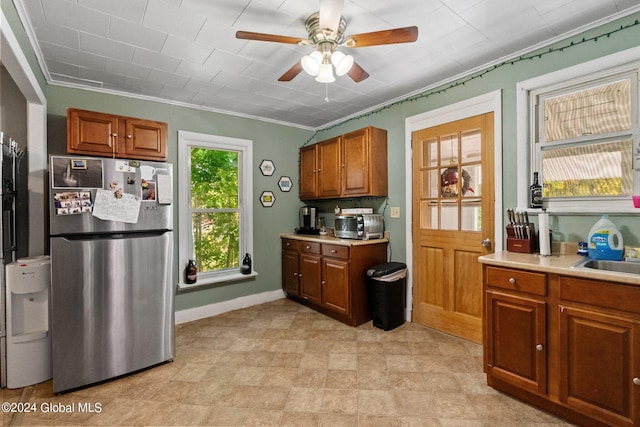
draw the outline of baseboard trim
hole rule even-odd
[[[228,301],[177,311],[175,313],[175,324],[179,324],[201,319],[213,316],[227,312],[252,306],[285,298],[287,294],[280,290],[266,292],[240,297]]]

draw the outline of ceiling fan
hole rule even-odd
[[[344,0],[320,0],[320,10],[308,17],[305,22],[308,38],[302,38],[243,31],[237,31],[236,37],[240,39],[275,42],[310,46],[314,47],[314,52],[305,56],[282,75],[277,81],[290,81],[303,71],[315,77],[317,82],[328,83],[335,81],[333,74],[333,66],[338,77],[347,74],[353,81],[358,82],[365,80],[369,75],[363,68],[356,63],[351,55],[346,55],[337,49],[338,47],[357,48],[371,46],[412,42],[416,41],[418,36],[418,28],[415,26],[398,28],[373,32],[344,36],[347,24],[342,14]]]

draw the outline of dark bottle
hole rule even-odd
[[[246,253],[243,259],[242,264],[240,268],[240,272],[243,274],[250,274],[252,270],[252,265],[251,256],[247,253]]]
[[[538,176],[538,172],[533,172],[533,182],[530,188],[530,201],[529,208],[542,208],[543,205],[542,200],[543,194],[542,187],[539,183]]]
[[[197,277],[197,267],[194,260],[189,260],[189,261],[185,269],[185,283],[188,284],[192,284],[196,283]]]

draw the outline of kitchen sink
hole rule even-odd
[[[636,262],[621,261],[599,260],[586,258],[581,260],[571,266],[573,268],[587,268],[605,271],[621,273],[640,274],[640,263]]]

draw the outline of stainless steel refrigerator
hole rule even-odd
[[[51,286],[52,320],[53,391],[57,393],[78,388],[172,360],[175,352],[174,333],[173,234],[173,215],[172,164],[167,163],[71,156],[50,156],[50,243],[52,278]]]

